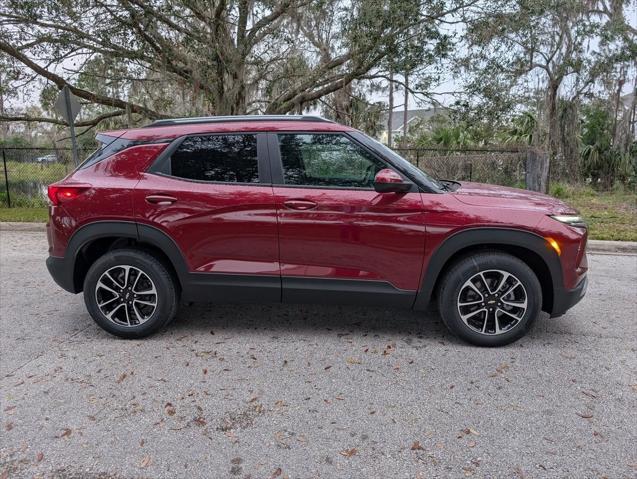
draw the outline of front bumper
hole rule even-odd
[[[68,262],[63,258],[59,257],[49,256],[46,261],[47,269],[56,283],[65,290],[72,293],[77,293],[73,278],[73,268],[68,266]]]
[[[551,314],[551,318],[562,316],[566,311],[578,303],[584,296],[587,290],[588,280],[587,276],[584,276],[583,278],[574,289],[570,290],[565,289],[558,293],[554,299],[554,306]]]

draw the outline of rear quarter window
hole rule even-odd
[[[78,169],[83,169],[91,166],[133,145],[135,142],[131,140],[100,134],[96,135],[96,139],[100,145],[94,152],[79,165]]]

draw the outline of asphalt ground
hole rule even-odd
[[[583,301],[560,319],[542,318],[527,338],[501,349],[484,349],[466,345],[449,334],[435,314],[354,307],[259,305],[199,305],[182,307],[177,319],[161,333],[145,340],[127,341],[114,338],[97,327],[86,313],[81,295],[74,296],[60,290],[45,271],[46,239],[41,232],[1,231],[0,244],[0,478],[218,478],[385,478],[510,477],[525,478],[637,478],[637,256],[590,255],[590,287]]]

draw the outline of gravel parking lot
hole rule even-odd
[[[503,349],[481,349],[463,344],[448,334],[435,315],[367,308],[267,305],[200,305],[183,307],[176,321],[158,336],[139,341],[118,340],[99,329],[85,311],[82,298],[63,292],[52,281],[45,269],[46,241],[41,233],[2,231],[0,248],[0,308],[1,384],[0,477],[163,478],[407,477],[634,478],[637,472],[637,256],[591,255],[590,288],[586,299],[561,319],[542,319],[528,337]]]

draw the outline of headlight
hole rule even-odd
[[[573,227],[582,228],[586,228],[587,226],[585,222],[582,217],[574,215],[556,215],[550,217],[560,222],[568,225]]]

